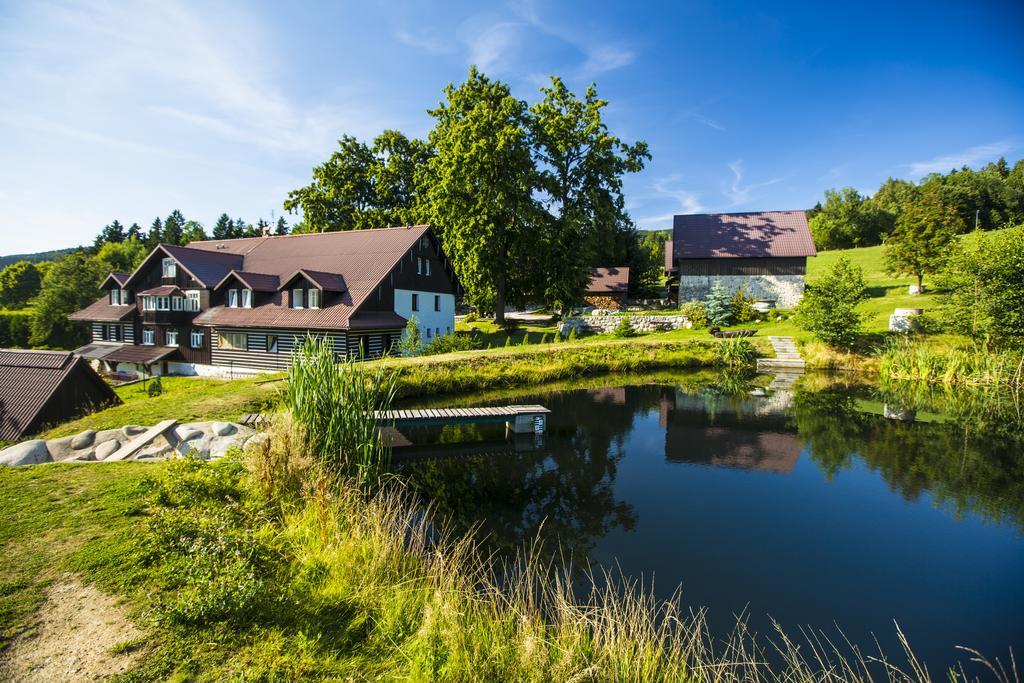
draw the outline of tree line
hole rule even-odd
[[[826,190],[824,203],[820,202],[808,212],[808,220],[816,246],[822,250],[871,246],[881,244],[894,234],[913,229],[912,224],[921,222],[921,215],[941,215],[951,231],[958,234],[974,229],[989,230],[1024,223],[1024,159],[1017,161],[1011,168],[1003,157],[976,171],[965,166],[945,174],[933,173],[916,182],[889,177],[872,196],[864,196],[852,187]]]
[[[155,217],[148,230],[143,230],[138,223],[133,223],[127,229],[117,218],[102,228],[93,241],[91,252],[96,253],[107,244],[116,243],[137,242],[150,252],[157,244],[184,245],[191,242],[212,239],[229,239],[261,236],[265,234],[284,235],[289,233],[290,227],[283,216],[279,217],[273,227],[262,217],[254,225],[241,218],[232,219],[227,213],[221,213],[209,234],[201,222],[194,220],[187,220],[180,210],[175,209],[165,218]]]
[[[369,143],[345,135],[330,158],[313,170],[311,183],[289,193],[284,208],[303,215],[294,232],[319,232],[414,224],[431,224],[453,265],[469,305],[503,323],[505,307],[539,300],[557,311],[579,302],[594,266],[631,266],[633,289],[655,286],[660,276],[660,243],[656,252],[641,237],[626,209],[622,191],[623,175],[640,171],[650,156],[646,142],[625,143],[610,131],[603,117],[607,102],[600,98],[593,83],[578,97],[556,76],[540,90],[541,100],[532,106],[514,96],[508,84],[488,77],[473,67],[464,83],[445,87],[441,103],[428,111],[435,123],[425,139],[410,138],[399,131],[387,130]]]

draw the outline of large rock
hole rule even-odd
[[[184,442],[202,438],[204,434],[202,430],[192,425],[179,425],[173,429],[173,433],[179,442]]]
[[[97,460],[103,460],[119,450],[121,446],[121,442],[117,440],[108,440],[95,447],[94,456]]]
[[[212,422],[211,428],[214,434],[221,437],[228,436],[236,432],[237,428],[234,424],[225,422]]]
[[[29,440],[0,451],[0,465],[13,466],[31,465],[51,462],[52,459],[45,440]]]
[[[87,448],[93,445],[95,441],[96,434],[96,430],[86,430],[72,438],[70,444],[73,449],[78,450]]]
[[[143,433],[147,430],[147,427],[140,426],[136,425],[126,425],[120,430],[124,437],[129,438],[139,435]]]
[[[52,460],[57,461],[73,458],[76,454],[72,444],[74,437],[64,437],[57,439],[53,439],[46,442],[49,453]]]

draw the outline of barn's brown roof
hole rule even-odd
[[[130,277],[130,274],[118,271],[111,271],[101,284],[101,288],[106,287],[111,280],[119,287],[123,287]]]
[[[303,268],[296,271],[288,277],[283,279],[279,288],[283,289],[287,287],[294,281],[296,277],[303,276],[318,288],[323,291],[334,292],[342,292],[346,289],[343,276],[337,273],[331,273],[307,269]]]
[[[278,290],[279,286],[279,277],[273,274],[257,273],[236,270],[232,270],[218,282],[214,289],[221,289],[223,285],[233,277],[252,290],[262,292],[273,292]]]
[[[756,258],[803,257],[816,255],[816,251],[804,211],[767,211],[725,214],[702,214],[678,215],[674,216],[673,239],[674,259],[705,258]]]
[[[137,313],[136,305],[110,305],[108,296],[104,296],[85,308],[73,313],[67,317],[72,320],[106,322],[117,322],[131,318]]]
[[[585,291],[590,294],[609,293],[624,293],[628,291],[629,267],[601,267],[592,269],[591,279]]]
[[[28,351],[0,349],[0,440],[14,440],[26,433],[39,428],[38,419],[52,398],[60,392],[79,398],[82,405],[75,406],[68,400],[68,406],[75,412],[85,408],[86,396],[100,397],[115,403],[119,400],[116,395],[88,365],[86,361],[69,352],[51,351]],[[88,391],[77,391],[65,385],[67,381],[88,384]]]

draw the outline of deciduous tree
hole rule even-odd
[[[40,293],[33,301],[34,311],[30,341],[33,346],[73,347],[88,340],[87,326],[83,323],[69,321],[67,315],[96,301],[98,284],[105,275],[97,260],[77,250],[55,263],[43,280]]]
[[[39,293],[42,279],[41,273],[35,264],[25,261],[19,261],[0,270],[0,306],[11,309],[18,309],[26,307],[30,299]]]
[[[137,240],[127,240],[123,242],[106,244],[97,252],[96,260],[102,270],[106,273],[113,271],[127,272],[129,273],[135,270],[149,252],[145,245]]]
[[[952,241],[958,233],[963,231],[963,222],[955,210],[944,202],[940,187],[931,184],[923,189],[920,199],[904,209],[891,234],[885,238],[883,256],[886,270],[893,274],[908,274],[917,277],[919,290],[923,287],[924,274],[934,274],[941,268]]]
[[[828,345],[849,350],[855,343],[860,329],[861,316],[855,307],[867,297],[863,273],[860,267],[853,264],[846,256],[842,256],[817,282],[807,284],[804,297],[798,308],[797,322],[803,328],[811,332]]]
[[[830,189],[825,192],[826,201],[821,207],[808,221],[816,246],[823,250],[857,247],[878,244],[887,225],[886,215],[865,197],[861,195],[853,187],[845,187],[840,190]]]

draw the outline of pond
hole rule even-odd
[[[684,609],[706,607],[712,634],[725,638],[742,612],[756,632],[769,633],[773,618],[792,636],[808,625],[836,638],[839,630],[868,653],[877,653],[876,639],[888,655],[900,659],[894,620],[933,674],[967,657],[954,646],[966,645],[1006,661],[1010,646],[1019,657],[1024,645],[1024,445],[1019,428],[985,406],[918,405],[904,395],[897,406],[874,390],[808,376],[793,387],[785,378],[761,378],[760,388],[727,378],[680,376],[592,382],[583,388],[564,387],[511,396],[480,396],[434,403],[453,406],[539,403],[552,410],[545,435],[506,436],[502,425],[454,425],[403,429],[393,436],[395,465],[436,509],[465,531],[477,525],[488,549],[511,556],[539,539],[545,552],[575,566],[612,569],[652,584],[658,597],[669,598],[680,586]]]

